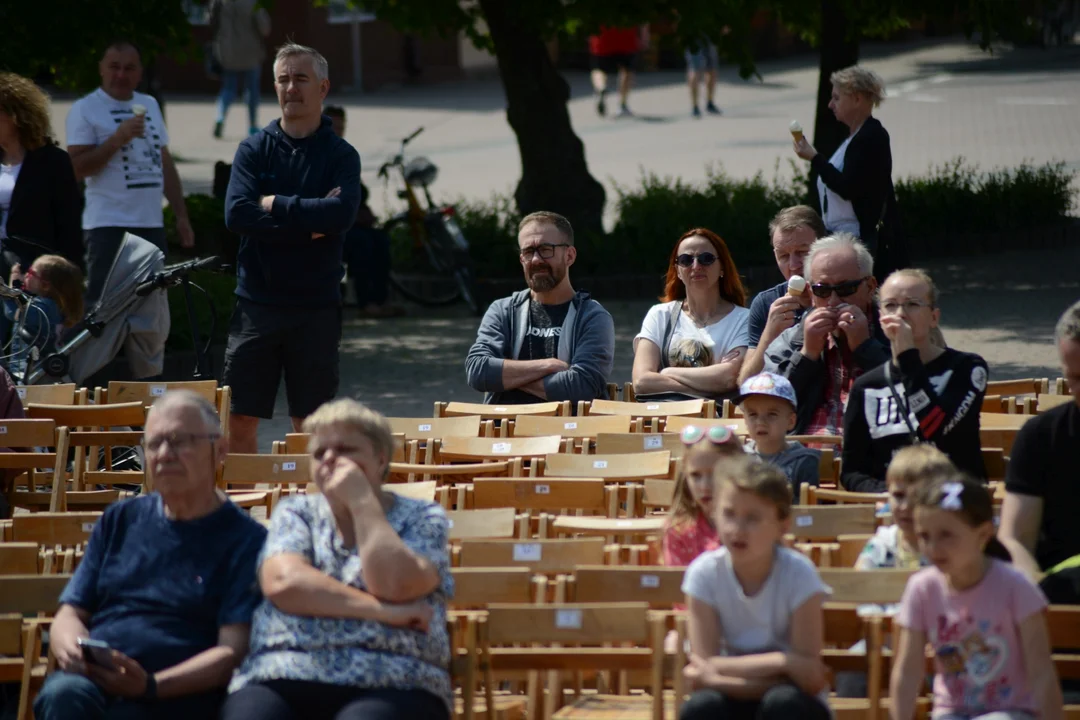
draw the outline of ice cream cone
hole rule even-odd
[[[795,141],[796,142],[800,142],[803,138],[803,130],[801,124],[797,120],[793,120],[789,125],[789,129]]]
[[[140,117],[145,116],[147,112],[147,108],[145,106],[138,104],[133,104],[131,107],[132,111],[135,115]]]
[[[792,275],[788,282],[788,295],[794,297],[800,297],[804,294],[807,284],[806,280],[802,277],[798,275]]]

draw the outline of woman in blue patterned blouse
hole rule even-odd
[[[234,677],[221,717],[225,720],[445,720],[450,717],[453,700],[448,670],[450,651],[446,625],[446,605],[454,590],[447,547],[448,521],[440,506],[397,496],[383,489],[394,442],[387,419],[353,400],[343,399],[324,404],[304,422],[304,430],[311,434],[312,478],[321,493],[287,498],[277,506],[260,560],[259,581],[265,598],[253,617],[250,653]]]

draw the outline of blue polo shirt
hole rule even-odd
[[[216,645],[220,626],[249,623],[261,598],[256,579],[256,561],[266,536],[266,529],[230,501],[208,515],[191,521],[172,521],[165,516],[160,496],[155,493],[111,505],[94,527],[83,560],[59,600],[90,612],[89,634],[139,662],[149,672],[156,672],[177,664]]]

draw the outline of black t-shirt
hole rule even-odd
[[[1077,517],[1077,509],[1080,505],[1080,407],[1073,402],[1053,409],[1026,422],[1016,437],[1007,471],[1006,492],[1037,497],[1043,499],[1042,520],[1035,551],[1035,558],[1043,571],[1080,552],[1080,524]]]
[[[517,359],[524,361],[546,359],[556,357],[563,327],[571,302],[555,305],[546,305],[533,300],[529,300],[529,320]],[[499,404],[524,404],[542,402],[541,398],[519,389],[515,389],[496,394],[494,401]]]

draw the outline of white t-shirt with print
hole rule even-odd
[[[749,311],[745,308],[736,306],[723,318],[717,322],[699,329],[683,310],[679,313],[678,320],[668,348],[662,348],[670,360],[671,347],[680,339],[687,338],[702,340],[709,339],[713,345],[713,362],[717,363],[732,349],[748,346],[748,325]],[[635,349],[638,340],[643,338],[652,341],[659,349],[663,343],[664,333],[671,312],[669,302],[652,306],[646,315],[639,333],[634,340]]]
[[[0,164],[0,238],[4,238],[8,237],[6,231],[7,220],[10,210],[12,196],[22,165],[21,161],[19,164],[10,165]]]
[[[817,180],[818,194],[822,204],[822,219],[829,233],[844,232],[849,232],[861,238],[860,225],[851,202],[843,198],[828,188],[819,176]],[[855,133],[846,138],[830,159],[829,164],[841,171],[844,169],[846,151]]]
[[[151,96],[136,92],[130,100],[116,100],[100,88],[75,102],[68,115],[66,125],[66,139],[69,146],[100,145],[114,134],[118,125],[133,116],[132,105],[140,104],[147,108],[145,137],[137,137],[114,154],[100,172],[86,179],[86,203],[83,218],[83,229],[104,227],[163,228],[163,202],[164,186],[161,151],[170,142],[158,102]]]

